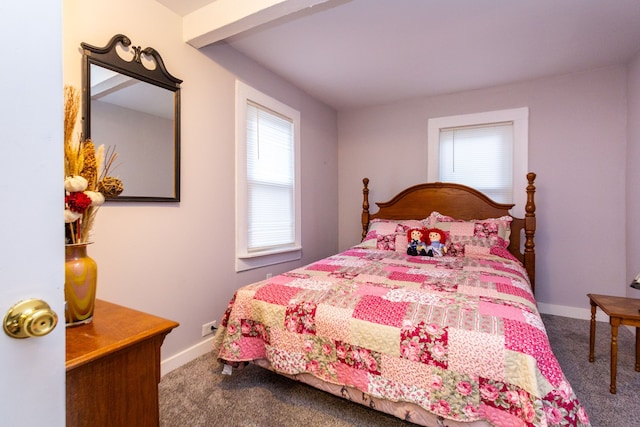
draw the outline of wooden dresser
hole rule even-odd
[[[142,427],[159,425],[158,385],[160,379],[160,349],[165,337],[178,323],[97,299],[92,324],[66,328],[66,427],[132,426]]]

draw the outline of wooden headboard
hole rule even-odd
[[[508,212],[515,205],[497,203],[475,189],[459,184],[438,182],[419,184],[408,188],[400,192],[388,202],[375,203],[379,209],[374,215],[369,212],[368,189],[369,179],[364,177],[362,224],[362,239],[366,235],[370,220],[377,218],[384,219],[414,219],[419,220],[427,217],[434,211],[459,219],[466,220],[500,217],[506,215],[512,215]],[[525,207],[525,218],[514,218],[511,227],[511,233],[509,251],[524,264],[530,279],[532,288],[535,293],[535,251],[534,238],[536,227],[534,194],[535,190],[534,181],[536,177],[536,173],[527,173],[528,184],[526,189],[527,199]],[[522,238],[524,234],[524,245],[522,245]]]

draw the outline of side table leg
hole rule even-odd
[[[640,373],[640,328],[636,326],[636,356],[635,371],[639,371]]]
[[[589,359],[588,357],[589,362],[594,362],[594,348],[595,344],[596,322],[596,304],[590,300],[591,308],[590,334],[589,355]]]
[[[620,319],[611,317],[610,319],[611,325],[611,376],[610,393],[616,394],[616,384],[617,362],[617,356],[618,346],[617,344],[618,328],[620,324]]]

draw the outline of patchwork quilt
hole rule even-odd
[[[439,416],[458,421],[486,420],[497,426],[589,426],[589,421],[553,354],[523,266],[514,259],[488,254],[437,258],[407,255],[400,252],[355,247],[304,267],[239,289],[230,302],[215,338],[214,350],[221,361],[232,365],[237,362],[267,359],[275,371],[291,375],[309,373],[326,382],[350,386],[379,399],[414,403]]]

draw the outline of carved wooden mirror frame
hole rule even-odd
[[[103,48],[81,43],[83,54],[83,125],[84,137],[93,139],[96,145],[114,146],[119,155],[117,163],[124,171],[126,176],[120,176],[124,183],[125,190],[120,196],[106,200],[121,202],[180,202],[180,85],[182,81],[168,72],[159,53],[151,47],[132,46],[130,38],[118,33]],[[92,135],[92,122],[98,123],[98,117],[92,116],[92,99],[97,98],[98,89],[94,89],[92,80],[97,80],[97,75],[92,79],[92,71],[109,74],[110,83],[104,82],[99,96],[115,98],[117,96],[122,100],[116,108],[127,108],[125,112],[116,113],[125,118],[136,122],[125,124],[125,121],[112,121],[108,127],[112,136],[119,135],[116,141],[102,141],[96,140],[97,135]],[[158,120],[168,120],[160,126],[153,125],[156,119],[154,115],[144,110],[165,104],[164,119],[158,116]],[[155,142],[152,135],[156,132],[162,132],[162,137],[156,140],[162,141],[167,133],[161,129],[171,129],[172,136],[155,147],[149,145]],[[122,152],[122,144],[133,144],[124,147],[130,151],[153,153],[142,158],[133,154],[129,156]],[[123,141],[122,135],[128,135],[130,131],[132,138],[137,134],[137,141]],[[155,102],[142,93],[162,97],[163,102]],[[136,147],[142,136],[152,140],[145,142],[145,147]],[[149,163],[154,161],[155,157],[163,159],[159,164]],[[119,170],[115,169],[112,174],[119,177]],[[129,61],[121,55],[131,56]],[[134,108],[129,106],[134,104],[140,104]],[[137,121],[133,116],[143,118]],[[134,190],[127,191],[128,186]],[[127,167],[137,169],[133,171]]]

